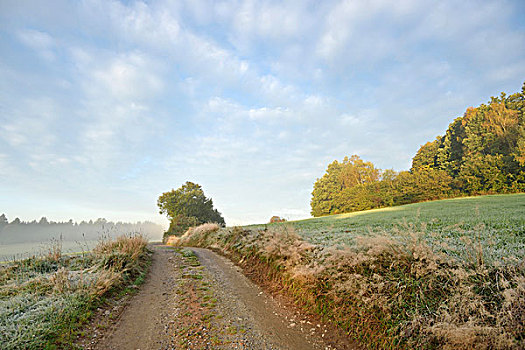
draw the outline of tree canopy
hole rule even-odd
[[[160,210],[160,214],[166,214],[170,221],[170,227],[167,234],[174,234],[179,235],[185,232],[189,227],[211,222],[225,225],[225,221],[220,212],[213,208],[213,203],[212,199],[206,197],[200,185],[189,181],[176,190],[166,192],[159,196],[157,203]]]
[[[342,162],[335,161],[331,163],[323,177],[317,180],[314,185],[313,196],[311,203],[312,211],[312,215],[317,216],[330,214],[331,213],[342,212],[341,202],[337,197],[341,196],[341,193],[348,189],[376,181],[380,178],[379,170],[375,168],[371,162],[364,162],[358,155],[353,155],[351,158],[345,157]]]
[[[350,158],[346,157],[342,162],[335,161],[328,165],[326,173],[315,182],[311,202],[311,212],[313,216],[320,216],[410,203],[464,195],[519,192],[525,191],[525,119],[524,114],[525,82],[522,91],[508,96],[502,92],[501,97],[492,97],[489,103],[475,108],[469,107],[462,117],[458,117],[451,123],[443,136],[438,136],[435,140],[422,145],[414,157],[410,171],[402,171],[397,173],[392,170],[382,170],[374,167],[372,163],[363,161],[356,154]]]
[[[164,230],[161,225],[149,221],[129,223],[119,221],[115,222],[104,219],[100,219],[95,222],[93,220],[76,222],[71,219],[67,221],[53,221],[43,217],[39,220],[23,221],[18,218],[8,223],[7,216],[3,213],[0,217],[0,244],[6,244],[46,242],[53,238],[71,242],[86,242],[99,240],[102,234],[108,238],[131,233],[141,233],[151,239],[160,239]]]
[[[525,82],[521,92],[507,96],[503,92],[500,97],[492,97],[490,102],[475,108],[471,107],[467,109],[464,115],[455,119],[449,126],[444,136],[438,137],[433,143],[424,145],[419,150],[413,160],[412,171],[428,168],[443,170],[454,179],[453,188],[461,193],[472,194],[514,192],[525,190],[525,119],[524,114]]]

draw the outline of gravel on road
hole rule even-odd
[[[123,349],[238,349],[263,350],[278,349],[301,350],[330,349],[348,349],[353,347],[326,341],[329,329],[322,323],[303,316],[296,309],[288,307],[253,283],[243,274],[241,269],[229,260],[209,250],[200,248],[174,248],[154,244],[152,265],[146,281],[138,293],[125,302],[125,306],[116,314],[108,310],[100,313],[90,331],[83,343],[83,348],[96,350]]]

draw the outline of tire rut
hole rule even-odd
[[[227,259],[209,250],[200,248],[190,248],[197,256],[202,264],[212,276],[219,297],[221,301],[220,306],[224,312],[234,318],[242,319],[243,323],[248,324],[252,333],[266,342],[260,349],[293,349],[309,350],[329,348],[320,340],[310,335],[305,329],[312,330],[312,325],[302,325],[295,320],[295,315],[283,309],[280,304],[242,274],[242,270]]]
[[[158,245],[152,247],[153,257],[151,268],[146,281],[138,293],[130,299],[122,313],[110,328],[100,333],[88,348],[100,350],[105,349],[137,349],[141,350],[172,349],[235,349],[268,350],[276,349],[299,350],[335,349],[322,340],[324,326],[311,323],[286,308],[243,275],[242,271],[229,260],[209,250],[200,248],[188,248],[178,249]]]

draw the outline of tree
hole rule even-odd
[[[180,235],[184,233],[188,228],[198,225],[198,221],[196,217],[187,217],[183,215],[177,215],[170,220],[170,225],[168,231],[165,233],[169,235],[177,234],[175,235]]]
[[[286,219],[282,218],[279,216],[272,216],[270,220],[270,223],[277,223],[286,222]]]
[[[21,224],[21,221],[18,217],[14,219],[10,224],[18,225]]]
[[[187,182],[177,190],[173,190],[163,193],[158,199],[157,204],[160,210],[160,214],[166,214],[170,220],[170,229],[167,231],[172,234],[182,234],[189,227],[205,223],[212,222],[224,226],[225,222],[220,212],[213,208],[213,202],[211,198],[207,198],[204,193],[201,186],[192,182]]]
[[[325,174],[314,183],[311,202],[311,212],[314,217],[321,216],[450,197],[465,194],[505,193],[525,191],[525,82],[522,91],[508,96],[503,93],[498,97],[492,97],[488,104],[467,108],[464,115],[453,120],[443,135],[421,146],[414,157],[410,171],[395,172],[391,170],[382,172],[369,162],[365,162],[355,155],[340,162],[336,161],[329,164]]]
[[[335,209],[335,197],[338,192],[342,190],[342,186],[339,180],[343,165],[336,160],[330,164],[329,164],[325,174],[320,178],[316,180],[312,194],[311,205],[311,214],[315,217],[332,214]]]
[[[96,225],[104,225],[108,223],[106,219],[104,218],[99,218],[93,223]]]
[[[311,213],[314,217],[344,212],[349,208],[354,205],[347,201],[353,199],[341,193],[350,191],[351,188],[361,185],[361,186],[375,182],[379,180],[381,172],[370,162],[365,162],[358,155],[353,155],[349,158],[345,157],[341,163],[336,160],[329,165],[324,176],[315,182],[312,194],[311,207]]]
[[[39,221],[38,224],[41,225],[48,225],[49,223],[46,217],[42,217]]]
[[[434,168],[440,142],[441,142],[441,138],[438,138],[432,142],[428,142],[420,147],[413,159],[411,171],[422,169],[430,168]]]
[[[5,214],[1,214],[3,215],[0,215],[0,231],[6,226],[7,226],[9,222],[8,221],[7,216],[6,218]]]
[[[413,160],[411,172],[428,167],[444,170],[454,179],[453,186],[455,191],[471,194],[496,193],[522,191],[525,187],[525,82],[522,91],[508,96],[504,92],[498,97],[492,97],[490,101],[475,108],[469,107],[462,117],[456,118],[449,126],[444,136],[438,138],[432,143],[428,143],[420,148]]]
[[[446,171],[437,169],[427,168],[423,168],[418,170],[410,172],[404,171],[400,172],[394,183],[395,191],[394,202],[398,205],[430,200],[442,199],[448,197],[452,192],[451,185],[453,180]]]
[[[504,191],[512,185],[508,183],[513,179],[509,175],[502,171],[504,166],[503,161],[503,155],[477,155],[476,157],[470,158],[463,164],[460,172],[458,178],[461,182],[462,191],[468,194],[497,193],[506,192]]]

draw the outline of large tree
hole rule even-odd
[[[423,169],[435,168],[436,157],[437,157],[439,147],[441,143],[441,137],[437,137],[433,142],[428,142],[422,146],[420,148],[417,152],[413,159],[411,171],[415,171]]]
[[[160,210],[160,214],[166,214],[170,220],[170,227],[168,231],[169,234],[182,234],[189,227],[205,223],[212,222],[217,223],[221,225],[225,225],[225,221],[220,212],[213,208],[213,203],[212,199],[206,197],[200,185],[192,182],[187,182],[177,190],[173,190],[163,193],[158,199],[157,204]]]

